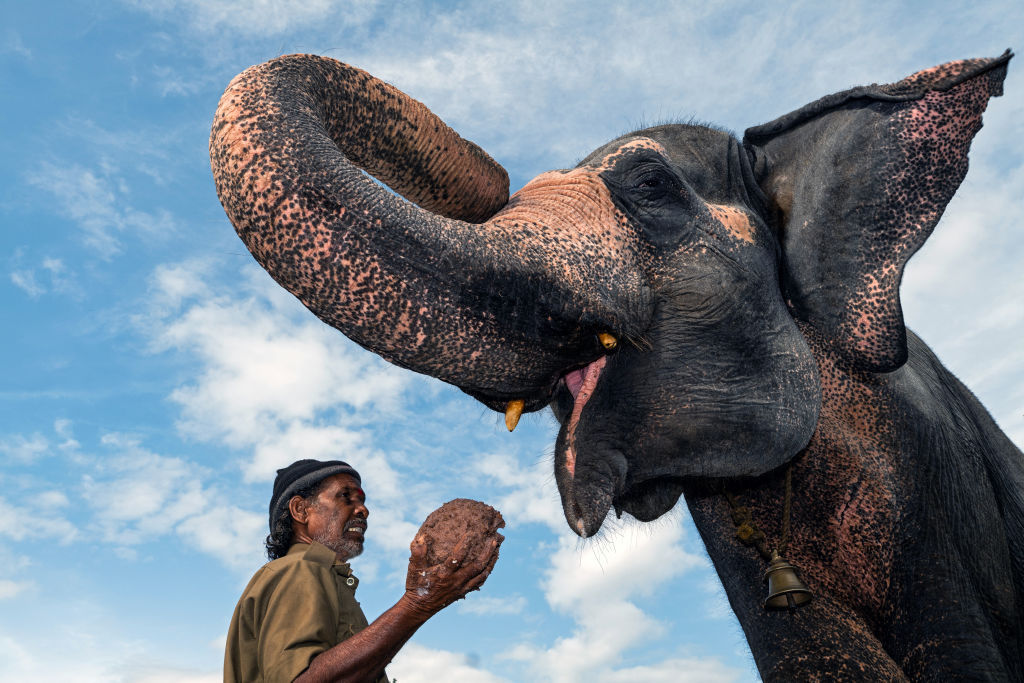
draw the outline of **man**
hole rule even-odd
[[[434,614],[482,585],[495,564],[499,542],[496,538],[476,557],[449,557],[440,565],[427,566],[425,544],[413,542],[404,595],[370,625],[353,596],[358,583],[346,562],[362,552],[368,514],[359,474],[345,462],[306,459],[278,471],[270,506],[270,532],[266,544],[271,561],[258,571],[247,586],[235,610],[226,642],[225,682],[318,682],[323,681],[388,682],[384,669],[412,634]]]

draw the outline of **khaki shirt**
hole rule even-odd
[[[268,563],[255,574],[244,591],[233,614],[226,643],[224,677],[225,683],[289,683],[307,669],[316,656],[364,629],[368,623],[354,595],[358,581],[347,564],[336,560],[335,552],[316,542],[311,544],[293,544],[286,556]],[[384,673],[379,678],[380,683],[388,683]]]

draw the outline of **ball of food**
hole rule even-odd
[[[467,557],[473,557],[482,552],[485,544],[495,537],[505,538],[496,530],[505,526],[501,513],[483,502],[460,498],[448,502],[430,514],[421,526],[415,538],[423,540],[427,546],[426,558],[428,565],[436,565],[446,561],[451,555],[459,541],[466,535]]]

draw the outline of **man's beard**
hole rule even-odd
[[[330,533],[323,533],[318,537],[314,536],[314,540],[334,551],[340,561],[347,561],[361,554],[363,550],[364,541],[345,537]]]
[[[326,528],[321,533],[311,536],[315,541],[334,551],[338,558],[342,561],[347,561],[361,554],[363,550],[364,543],[362,538],[353,538],[345,535],[345,529],[349,523],[342,525],[338,524],[336,519],[332,518]]]

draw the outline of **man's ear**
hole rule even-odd
[[[782,252],[782,289],[792,313],[806,333],[816,336],[850,368],[884,373],[900,367],[907,358],[906,335],[898,291],[905,264],[927,239],[966,173],[969,147],[990,97],[1001,95],[1010,50],[998,58],[963,60],[921,71],[893,84],[865,86],[828,96],[767,124],[746,130],[744,143],[753,160],[758,183],[773,206]]]
[[[288,503],[288,510],[293,520],[302,524],[306,524],[308,520],[309,501],[300,496],[296,495],[291,498]]]

